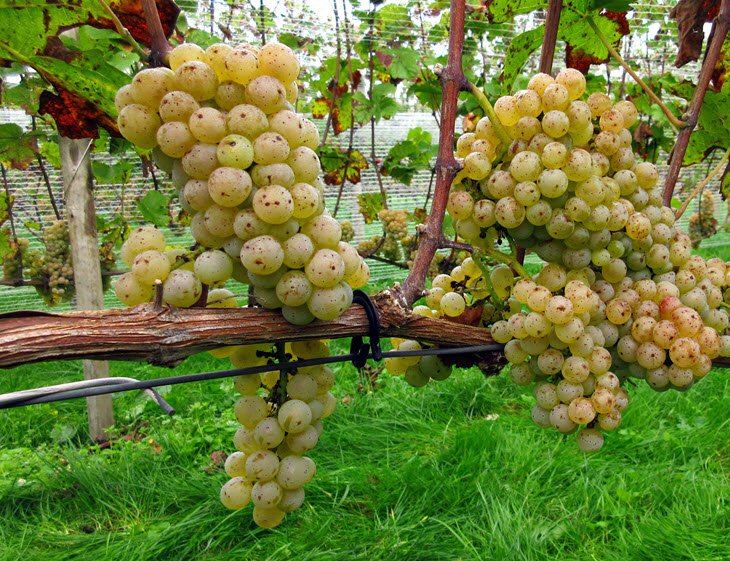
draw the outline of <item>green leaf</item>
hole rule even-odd
[[[0,124],[0,162],[7,166],[19,169],[24,169],[35,159],[35,155],[37,148],[35,135],[31,133],[26,133],[20,126],[10,123]]]
[[[506,55],[505,62],[501,78],[502,82],[502,90],[503,94],[507,94],[511,92],[515,80],[521,72],[524,65],[532,53],[539,48],[543,41],[544,35],[544,24],[530,30],[522,33],[513,38],[509,45]]]
[[[218,37],[207,32],[199,29],[194,29],[187,35],[186,41],[189,42],[194,43],[201,47],[205,49],[212,45],[220,42],[220,39]]]
[[[410,80],[415,78],[419,73],[421,66],[420,54],[416,50],[409,48],[400,48],[398,49],[393,49],[389,52],[393,57],[393,61],[387,69],[389,74],[394,78],[399,79],[405,79]]]
[[[431,158],[436,155],[437,147],[431,144],[432,134],[418,127],[410,130],[406,140],[396,143],[389,151],[383,162],[383,171],[395,179],[406,185],[410,185],[413,178],[418,172],[429,169]]]
[[[157,226],[168,226],[170,221],[168,209],[170,201],[169,197],[156,190],[151,190],[137,201],[137,206],[140,212],[147,221]]]
[[[360,212],[362,215],[366,224],[369,224],[376,220],[379,212],[384,209],[384,203],[382,194],[378,192],[379,193],[362,193],[357,196]]]
[[[113,184],[120,183],[124,184],[128,182],[133,170],[132,166],[126,159],[122,159],[115,163],[110,164],[100,161],[92,161],[92,170],[95,178],[102,183],[109,183]]]
[[[622,37],[628,32],[628,22],[623,14],[609,13],[600,13],[592,7],[593,0],[570,0],[564,4],[564,8],[561,14],[558,37],[567,43],[568,58],[573,57],[573,64],[578,66],[588,64],[596,63],[607,60],[610,54],[604,45],[596,36],[595,32],[588,22],[588,17],[592,18],[596,25],[611,44],[617,45]],[[576,61],[582,63],[576,65]]]
[[[596,10],[604,10],[616,12],[625,12],[629,11],[634,0],[593,0],[591,4],[591,9]]]
[[[490,23],[499,23],[512,22],[515,15],[528,13],[542,8],[546,8],[548,3],[547,0],[496,0],[487,4]]]
[[[355,93],[354,100],[358,103],[355,107],[355,119],[360,123],[364,123],[368,121],[373,117],[377,122],[382,118],[387,119],[393,117],[398,111],[398,107],[394,97],[396,87],[392,84],[378,84],[373,87],[372,96],[370,99],[360,92]]]

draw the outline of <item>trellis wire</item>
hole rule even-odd
[[[304,367],[351,361],[357,357],[357,353],[347,353],[341,355],[276,363],[272,362],[265,365],[219,371],[173,376],[149,380],[117,383],[106,386],[85,388],[69,391],[65,390],[59,393],[48,393],[49,388],[45,387],[24,391],[28,398],[21,400],[8,400],[9,394],[0,395],[0,409],[5,409],[101,395],[120,392],[149,389],[163,386],[212,380],[254,374],[258,374],[280,370],[289,370]],[[411,357],[434,355],[472,354],[501,351],[504,346],[497,344],[447,348],[429,348],[407,351],[388,351],[382,353],[382,358]],[[32,397],[32,391],[42,395]],[[368,358],[373,358],[372,353],[368,353]]]

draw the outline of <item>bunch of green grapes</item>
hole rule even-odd
[[[367,265],[354,248],[342,240],[341,225],[326,212],[319,159],[314,150],[319,146],[319,134],[314,124],[293,110],[299,64],[293,52],[283,44],[271,43],[258,50],[248,45],[216,44],[205,50],[189,43],[178,46],[169,55],[170,68],[143,69],[116,96],[120,132],[140,148],[152,149],[156,162],[171,174],[184,208],[192,215],[191,233],[200,246],[210,249],[196,259],[195,274],[201,283],[216,286],[226,281],[242,265],[239,277],[252,285],[255,301],[266,308],[281,309],[286,320],[302,326],[316,319],[331,320],[343,313],[352,303],[352,289],[364,286],[370,277]]]
[[[305,496],[304,486],[315,476],[316,466],[313,460],[305,455],[315,447],[323,430],[322,420],[331,415],[336,407],[336,399],[330,391],[334,383],[334,373],[325,365],[297,369],[295,373],[275,372],[264,375],[252,374],[235,378],[234,387],[241,395],[235,406],[235,415],[241,426],[233,437],[236,450],[225,461],[225,471],[231,479],[223,485],[220,494],[221,501],[227,508],[238,510],[253,502],[253,520],[261,527],[272,528],[280,524],[287,513],[292,512],[302,506]],[[329,350],[320,340],[287,344],[287,352],[295,358],[304,359],[328,356]],[[265,346],[249,346],[237,347],[231,360],[240,367],[262,364],[266,359]]]
[[[295,112],[299,63],[290,48],[273,42],[259,49],[246,45],[216,44],[205,50],[188,43],[176,47],[169,55],[170,68],[147,69],[136,74],[131,84],[120,89],[115,99],[120,132],[139,148],[150,149],[157,164],[171,175],[183,207],[191,216],[191,232],[199,247],[194,252],[178,249],[165,251],[165,239],[158,230],[147,226],[134,230],[122,247],[122,258],[131,269],[116,284],[117,296],[128,306],[151,300],[155,283],[162,283],[163,303],[175,306],[239,307],[239,303],[224,284],[231,278],[250,285],[256,305],[281,311],[287,322],[303,326],[316,319],[331,320],[343,313],[352,303],[353,289],[366,285],[370,269],[355,248],[342,240],[352,236],[325,210],[324,189],[318,155],[319,135],[315,124]],[[329,368],[302,370],[282,381],[276,373],[238,379],[236,388],[245,395],[236,407],[236,415],[247,428],[237,436],[238,455],[232,455],[226,467],[232,478],[220,495],[226,507],[241,508],[252,498],[256,524],[273,528],[304,499],[302,487],[314,473],[314,463],[300,455],[313,447],[322,429],[319,420],[334,410]],[[231,346],[211,351],[215,357],[228,358],[236,369],[263,363],[271,348]],[[325,343],[292,344],[292,354],[303,359],[327,349]],[[203,286],[209,286],[207,301],[202,302]],[[282,388],[287,388],[286,400],[281,399]]]
[[[352,222],[348,220],[342,220],[340,224],[342,232],[342,241],[349,243],[354,239],[355,235],[355,231]]]
[[[698,212],[691,215],[689,219],[688,233],[692,241],[693,248],[697,248],[703,240],[717,234],[718,222],[715,217],[715,199],[713,193],[709,191],[705,191],[701,195]]]
[[[408,212],[404,210],[396,210],[384,209],[378,212],[378,217],[381,221],[386,235],[390,235],[395,239],[399,241],[408,235],[408,225],[407,227]]]
[[[28,252],[29,240],[22,238],[9,241],[10,249],[3,259],[3,278],[7,281],[15,281],[22,280],[23,276],[23,265],[24,255]]]
[[[585,79],[577,70],[563,70],[554,78],[542,73],[531,78],[527,89],[498,99],[493,109],[512,142],[503,147],[493,124],[486,116],[478,122],[474,132],[460,136],[456,155],[463,158],[463,167],[448,198],[448,211],[455,220],[457,234],[474,245],[494,252],[495,229],[547,263],[533,279],[523,278],[509,288],[510,296],[519,302],[519,308],[509,307],[492,328],[493,339],[505,344],[505,356],[511,364],[511,379],[524,386],[536,381],[533,418],[540,427],[551,427],[566,433],[580,429],[576,440],[583,451],[595,451],[603,445],[602,430],[615,430],[629,401],[624,382],[630,377],[645,379],[654,389],[685,389],[709,371],[712,359],[724,352],[723,339],[729,316],[721,306],[727,280],[725,263],[691,256],[691,239],[676,228],[672,210],[662,206],[658,171],[652,163],[636,163],[629,128],[639,119],[636,109],[630,101],[613,102],[605,94],[593,93],[584,102]]]
[[[29,279],[36,282],[34,285],[38,293],[48,305],[55,305],[64,300],[69,300],[73,295],[73,268],[71,259],[69,234],[66,222],[58,219],[43,229],[43,237],[44,251],[33,250],[26,253]]]

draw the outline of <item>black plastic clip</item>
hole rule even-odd
[[[353,293],[353,302],[361,305],[365,310],[369,323],[368,333],[369,343],[364,343],[362,335],[354,336],[351,341],[350,352],[353,356],[352,363],[356,368],[360,368],[364,367],[371,353],[374,360],[378,361],[382,359],[382,353],[380,341],[380,324],[377,309],[368,295],[364,292],[356,289]]]

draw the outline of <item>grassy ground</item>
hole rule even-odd
[[[139,395],[125,394],[115,398],[120,440],[104,451],[85,446],[83,402],[75,401],[0,412],[0,560],[248,560],[539,560],[730,560],[730,422],[730,378],[726,371],[716,371],[689,392],[656,394],[644,387],[636,388],[621,430],[611,436],[601,454],[585,458],[567,438],[535,428],[529,420],[530,396],[501,377],[486,379],[477,371],[461,372],[444,382],[413,391],[401,379],[385,378],[383,387],[374,394],[357,393],[357,376],[350,366],[340,367],[338,397],[350,397],[328,421],[321,442],[313,454],[319,473],[309,487],[306,505],[273,532],[254,528],[249,511],[231,513],[218,504],[217,493],[226,476],[210,457],[215,450],[231,450],[233,393],[228,381],[172,387],[165,395],[179,413],[170,419]],[[71,363],[51,363],[2,373],[0,391],[71,379],[79,374]],[[116,363],[112,373],[145,378],[164,375],[166,370]],[[224,363],[196,356],[179,367],[180,372],[222,368]]]

